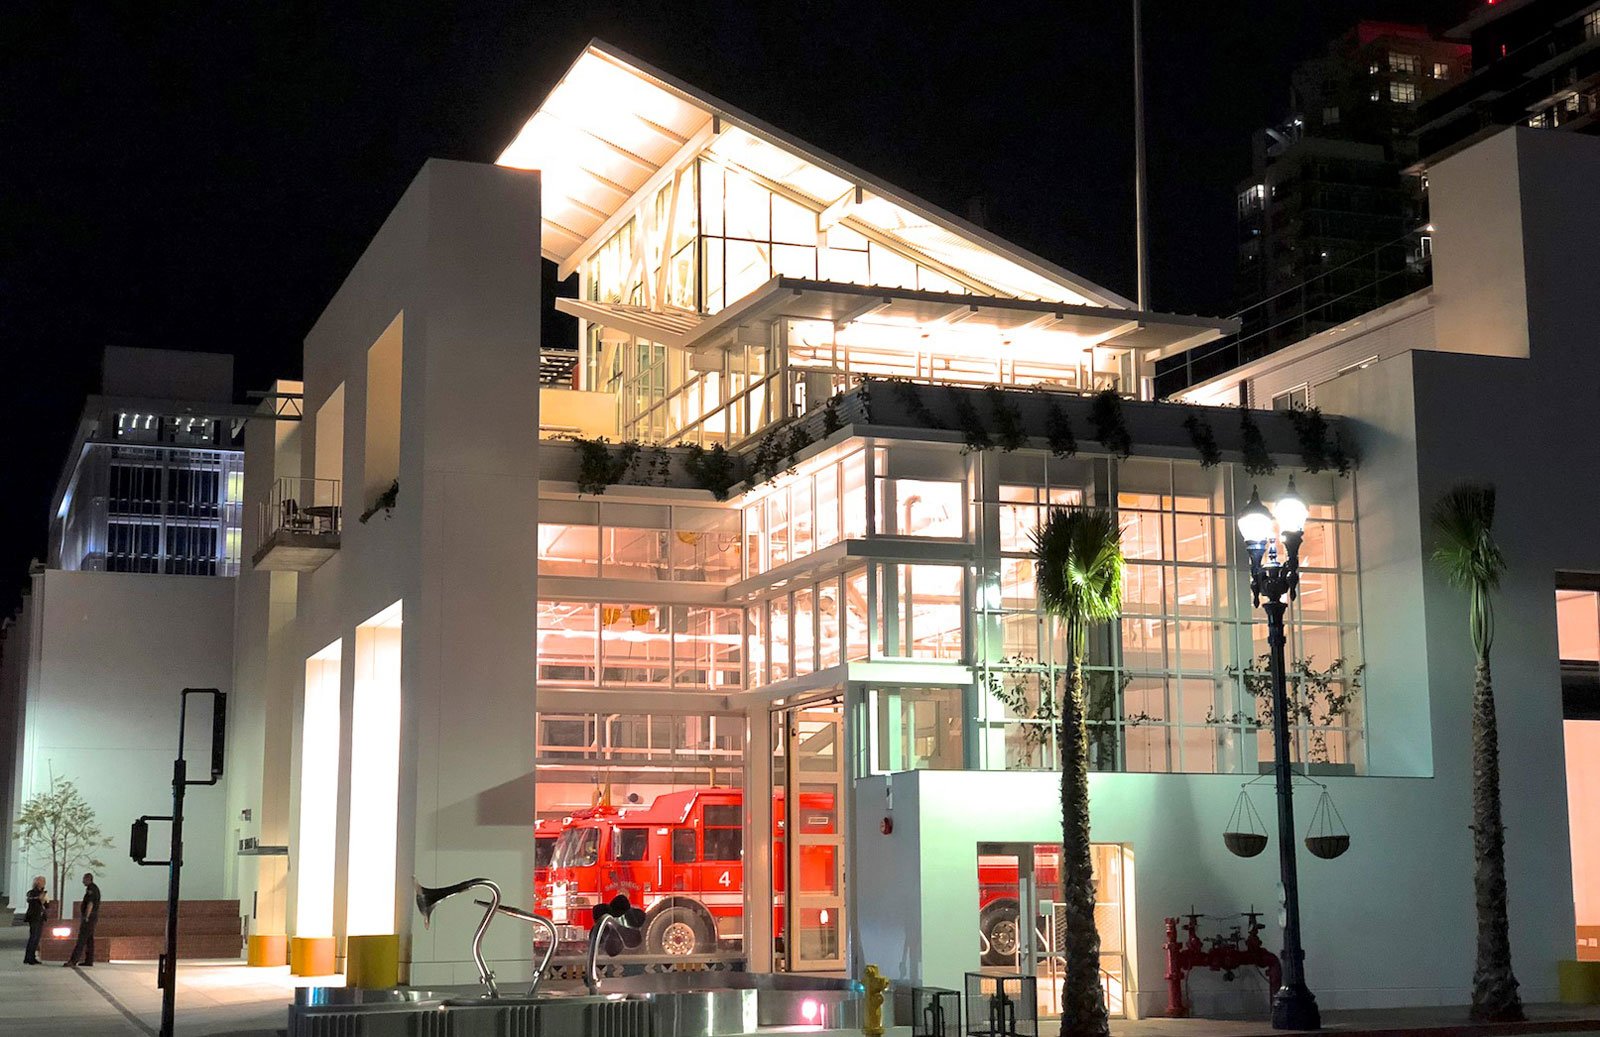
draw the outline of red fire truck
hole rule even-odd
[[[662,794],[648,805],[615,807],[601,804],[557,820],[541,820],[536,828],[535,905],[549,913],[565,942],[585,939],[589,908],[620,893],[647,912],[643,950],[650,954],[678,956],[713,952],[723,936],[742,932],[744,907],[743,798],[740,789],[709,787]],[[1018,871],[1015,857],[998,854],[979,856],[980,924],[985,963],[1014,962],[1018,943]],[[782,797],[773,802],[774,925],[782,931],[786,883],[785,852],[786,812]],[[839,830],[832,794],[801,794],[797,822],[808,834],[829,835]],[[800,854],[801,888],[828,888],[833,882],[832,846]]]
[[[1018,860],[1014,852],[1004,852],[998,847],[980,847],[978,859],[980,912],[979,917],[981,961],[986,965],[1015,965],[1021,944]],[[1035,848],[1033,859],[1033,875],[1038,900],[1054,900],[1060,897],[1060,847]],[[1035,918],[1036,926],[1043,923],[1043,919]]]

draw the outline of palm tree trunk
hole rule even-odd
[[[1508,892],[1504,854],[1504,831],[1501,808],[1497,723],[1488,655],[1482,653],[1477,662],[1472,707],[1474,876],[1475,898],[1478,927],[1476,965],[1473,980],[1471,1019],[1492,1022],[1523,1020],[1524,1016],[1512,965],[1509,939]]]
[[[1063,834],[1062,880],[1066,925],[1065,942],[1066,976],[1062,1002],[1061,1037],[1109,1037],[1109,1021],[1099,976],[1100,942],[1095,919],[1096,888],[1093,877],[1090,838],[1088,739],[1084,703],[1084,684],[1081,661],[1075,659],[1071,666],[1060,720],[1061,786]]]

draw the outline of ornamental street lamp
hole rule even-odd
[[[1320,1016],[1316,1001],[1304,980],[1304,955],[1301,942],[1294,818],[1289,751],[1289,730],[1285,667],[1285,614],[1297,591],[1300,548],[1309,508],[1297,493],[1291,476],[1287,490],[1269,512],[1256,489],[1236,520],[1249,554],[1253,603],[1263,609],[1267,618],[1273,710],[1274,770],[1277,802],[1280,873],[1284,911],[1283,916],[1282,985],[1273,998],[1272,1025],[1276,1030],[1320,1030]]]

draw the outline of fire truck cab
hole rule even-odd
[[[707,788],[665,793],[646,806],[599,806],[567,818],[554,847],[545,887],[536,886],[535,900],[548,909],[564,940],[580,940],[586,937],[591,906],[621,892],[647,911],[644,951],[651,954],[677,956],[713,953],[721,938],[742,936],[744,855],[742,793],[737,789]]]

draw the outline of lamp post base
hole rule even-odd
[[[1278,990],[1273,999],[1271,1027],[1278,1030],[1317,1030],[1321,1029],[1320,1014],[1314,995],[1302,982],[1293,986],[1286,984]]]

